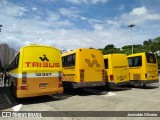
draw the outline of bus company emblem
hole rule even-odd
[[[43,56],[44,57],[40,57],[38,58],[42,61],[46,61],[44,60],[48,61],[50,60],[46,57],[45,53]]]
[[[149,61],[152,63],[154,63],[154,60],[152,56],[149,58]]]
[[[40,58],[41,62],[35,62],[37,61],[33,62],[25,62],[25,65],[28,67],[60,67],[60,63],[49,62],[49,60],[44,53],[43,57],[39,57],[39,60]]]
[[[90,59],[85,59],[85,61],[88,65],[89,67],[93,67],[95,64],[96,67],[100,67],[100,65],[97,60],[94,54],[91,54],[92,59],[93,58],[92,62]]]

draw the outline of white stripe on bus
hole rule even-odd
[[[59,77],[59,73],[52,73],[51,75],[47,76],[37,76],[36,73],[28,73],[26,74],[27,76],[25,77],[30,78],[35,78],[40,77],[38,78],[45,77]],[[20,78],[22,78],[22,74],[18,74],[12,73],[11,74],[10,73],[11,77]]]

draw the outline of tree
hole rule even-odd
[[[151,44],[152,44],[152,39],[148,39],[148,40],[143,42],[144,47],[145,46]]]
[[[122,47],[123,51],[125,49],[131,49],[132,47],[132,45],[127,45]]]
[[[116,47],[112,44],[108,44],[110,45],[106,45],[104,49],[107,50],[115,48]]]

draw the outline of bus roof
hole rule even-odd
[[[87,50],[85,49],[92,50],[98,50],[96,49],[84,48],[78,48],[74,50],[72,50],[70,51],[62,54],[62,56],[66,56],[72,54],[73,54],[80,50],[85,50],[83,49]]]
[[[137,53],[126,56],[128,57],[132,57],[142,55],[147,54],[144,52],[140,52],[142,53]]]
[[[12,59],[9,63],[9,65],[12,61],[17,55],[17,54],[25,48],[30,47],[46,47],[53,48],[58,50],[60,50],[56,48],[56,47],[44,45],[36,44],[29,44],[31,45],[26,45],[20,48]]]
[[[112,54],[107,54],[102,56],[105,58],[106,58],[112,55],[125,55],[127,54],[119,53],[114,53]]]
[[[51,47],[57,49],[56,47],[44,45],[36,44],[29,44],[31,45],[26,45],[22,47],[21,48],[20,50],[27,47]]]

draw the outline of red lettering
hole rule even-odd
[[[43,67],[48,67],[48,63],[47,62],[43,62]]]
[[[60,67],[59,63],[55,63],[55,67]]]
[[[25,62],[26,66],[29,67],[60,67],[60,63],[56,63],[42,62]]]
[[[49,63],[49,67],[54,67],[54,63],[50,64],[52,63]]]
[[[32,67],[38,67],[38,62],[33,62],[32,65]]]
[[[25,62],[25,65],[26,63],[28,68],[31,63],[32,62]]]

